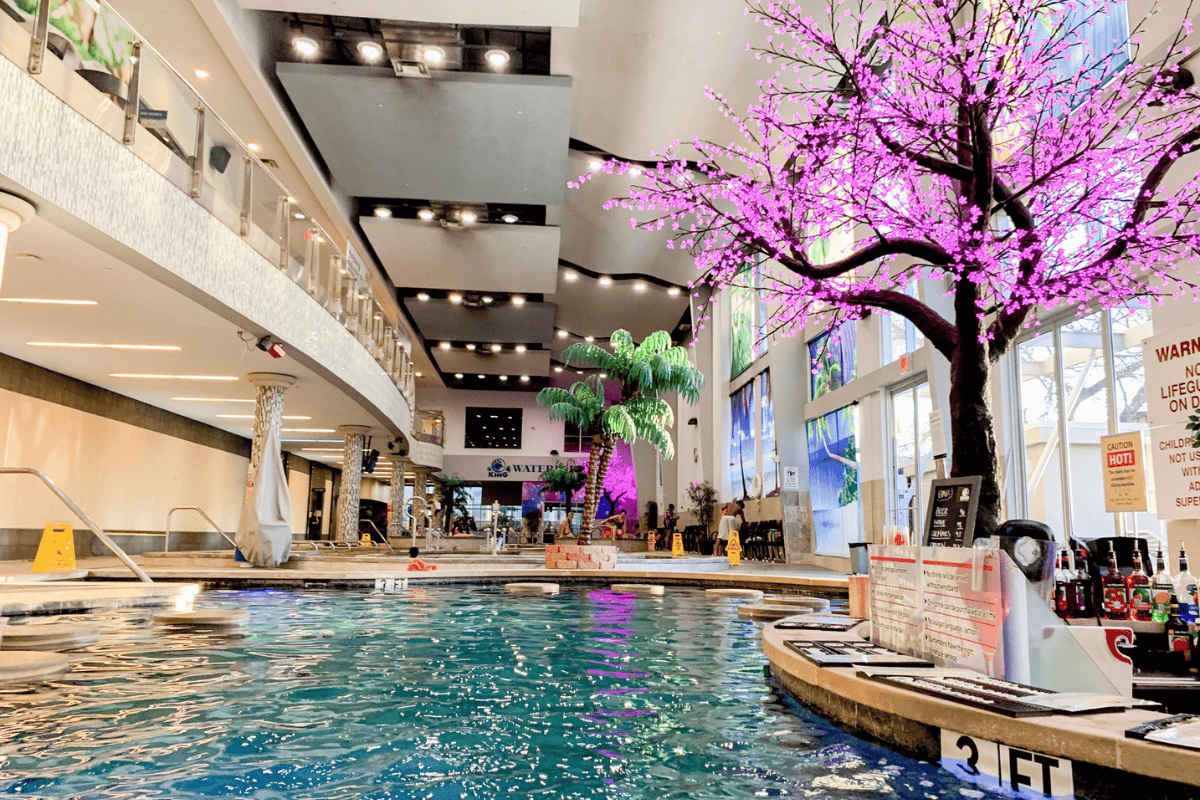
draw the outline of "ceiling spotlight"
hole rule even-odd
[[[634,291],[641,293],[647,291],[648,285],[643,281],[639,281],[634,284]]]
[[[257,143],[251,142],[247,144],[248,149],[253,152],[258,152],[262,149]]]
[[[428,63],[438,65],[442,63],[446,56],[446,50],[439,46],[426,46],[423,51],[423,58]]]
[[[483,296],[481,301],[485,304],[491,304],[495,299],[491,296]]]
[[[431,209],[426,208],[419,210],[417,215],[420,220],[427,221],[433,220],[435,216],[435,212]]]
[[[589,167],[591,171],[597,171],[603,167],[603,161],[599,159],[591,159],[589,163]]]
[[[559,366],[555,366],[554,369],[555,373],[559,373],[563,372],[563,367]]]
[[[501,382],[507,381],[508,377],[507,375],[500,375],[498,380],[503,381]]]
[[[309,37],[301,36],[297,36],[292,39],[292,43],[295,50],[300,56],[307,57],[315,56],[319,51],[319,45],[315,40]]]
[[[558,338],[567,338],[568,334],[567,330],[559,329],[557,333]]]
[[[584,341],[590,343],[594,342],[594,337],[589,335],[585,337]]]
[[[422,302],[426,302],[430,299],[430,295],[426,292],[419,292],[417,295],[417,299]]]
[[[490,346],[493,353],[497,353],[501,352],[502,348],[501,344],[494,344]]]
[[[423,377],[423,373],[419,371],[417,371],[413,374],[418,378]]]
[[[306,218],[304,214],[299,212],[293,213],[293,217],[298,220],[302,220]]]
[[[613,282],[611,277],[606,275],[600,277],[598,281],[601,286],[610,286]]]
[[[449,296],[449,301],[454,304],[461,304],[463,300],[462,294],[458,293],[451,293]]]
[[[442,341],[439,346],[443,350],[447,350],[451,349],[451,343],[447,341]]]
[[[527,349],[525,345],[520,344],[515,347],[515,351],[520,354],[521,353],[525,353]]]
[[[518,217],[514,214],[509,213],[502,216],[502,221],[508,224],[512,224],[518,221]]]
[[[529,382],[530,378],[528,375],[523,375],[519,378],[521,382]]]
[[[577,281],[579,277],[578,273],[572,270],[568,270],[564,272],[564,279],[569,282],[573,282]]]
[[[289,204],[294,204],[298,201],[292,196],[287,196],[283,199]]]
[[[368,61],[373,62],[380,60],[384,54],[384,47],[377,42],[369,40],[365,40],[360,42],[357,46],[358,51],[363,58]]]
[[[673,296],[678,296],[681,292],[680,288],[676,286],[671,286],[667,291],[668,295]]]
[[[477,377],[478,379],[482,380],[486,378],[486,375],[482,374],[478,374]]]
[[[463,379],[464,376],[463,373],[456,373],[455,376],[456,379]]]
[[[210,76],[209,72],[203,69],[197,69],[193,72],[197,78],[202,80],[206,79]]]
[[[470,351],[474,351],[476,349],[476,345],[473,343],[469,343],[466,345],[466,349]]]
[[[513,305],[519,307],[523,306],[526,301],[524,297],[520,295],[513,295],[511,299]]]
[[[474,224],[478,219],[478,215],[473,211],[468,210],[460,212],[460,219],[463,224]]]
[[[485,52],[485,59],[490,66],[497,69],[505,66],[510,62],[511,58],[510,54],[506,51],[501,49],[492,49]]]
[[[374,211],[374,216],[381,218],[389,218],[392,216],[392,212],[389,208],[383,207],[377,207]]]

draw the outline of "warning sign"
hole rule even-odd
[[[34,562],[33,573],[39,573],[68,570],[76,569],[76,561],[73,546],[73,530],[70,525],[62,524],[50,524],[45,527]]]
[[[1148,511],[1145,457],[1142,435],[1137,431],[1100,437],[1105,506],[1107,512]]]

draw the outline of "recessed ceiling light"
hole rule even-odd
[[[112,344],[88,343],[54,342],[39,342],[29,341],[25,345],[41,347],[76,348],[99,349],[144,350],[167,351],[180,351],[180,346],[158,345]]]
[[[254,152],[258,153],[261,149],[259,144],[250,141],[247,145],[248,149]]]
[[[286,196],[285,201],[289,204],[294,204],[297,202],[295,197],[291,196]]]
[[[477,377],[478,379],[482,380],[486,378],[487,377],[483,374],[478,374]]]
[[[413,374],[418,378],[423,377],[423,373],[419,371],[417,371]]]
[[[678,296],[681,292],[680,288],[676,286],[671,286],[666,292],[671,296]]]
[[[502,346],[499,344],[494,344],[490,346],[493,353],[498,353],[502,350]]]
[[[419,210],[417,215],[420,220],[427,221],[433,220],[435,216],[435,212],[431,209],[426,208]]]
[[[97,305],[97,301],[89,300],[44,299],[34,298],[13,298],[0,298],[0,302],[23,304],[69,305]]]
[[[239,419],[255,419],[255,415],[222,414],[217,414],[216,418]],[[303,421],[312,420],[311,416],[284,415],[280,418],[284,420]]]
[[[557,333],[558,338],[567,338],[568,334],[567,330],[559,329]]]
[[[591,343],[594,342],[594,337],[589,335],[584,338],[585,342]]]
[[[303,213],[299,212],[295,212],[293,215],[295,219],[300,220],[301,220],[305,219],[305,215]]]
[[[555,373],[559,373],[563,372],[563,367],[559,366],[555,366],[554,369]]]
[[[309,37],[301,36],[297,36],[292,39],[293,47],[298,54],[305,57],[311,57],[316,55],[319,51],[319,45],[315,40]]]
[[[507,375],[500,375],[499,378],[500,381],[507,381],[508,377]]]
[[[582,375],[584,374],[582,370],[576,370],[576,372],[578,375]]]
[[[639,281],[635,283],[633,288],[636,292],[643,293],[647,291],[648,285],[643,281]]]
[[[417,295],[417,299],[422,302],[426,302],[430,299],[430,295],[426,292],[419,292]]]
[[[565,271],[563,276],[565,280],[569,282],[573,282],[577,281],[579,277],[578,273],[572,270]]]
[[[446,50],[439,46],[432,45],[424,47],[423,54],[423,58],[427,63],[436,64],[441,64],[444,60],[446,56]]]
[[[203,69],[197,69],[193,72],[197,78],[202,80],[206,79],[210,76],[209,72]]]
[[[474,351],[476,349],[476,345],[473,343],[469,343],[466,345],[466,349],[470,351]]]
[[[467,210],[460,213],[460,218],[463,224],[474,224],[478,219],[478,215],[473,211]]]
[[[531,378],[527,375],[523,375],[519,378],[521,382],[528,382]]]
[[[439,345],[441,349],[445,350],[449,350],[451,347],[451,343],[447,341],[442,341]]]
[[[639,166],[634,166],[629,169],[628,174],[632,177],[636,178],[642,176],[642,170]]]
[[[511,301],[513,305],[519,307],[525,304],[526,300],[523,296],[519,295],[512,295]]]
[[[239,379],[233,376],[191,375],[153,374],[127,373],[110,373],[109,377],[124,378],[159,379],[192,380],[215,381],[235,381]]]
[[[484,304],[491,304],[495,299],[491,296],[482,296],[482,300]]]
[[[282,432],[318,433],[336,433],[335,429],[305,428],[281,428]]]
[[[501,217],[502,221],[509,224],[512,224],[518,221],[518,217],[514,214],[508,213]]]
[[[608,286],[612,285],[613,281],[611,277],[606,275],[600,277],[598,281],[601,286]]]
[[[485,58],[489,65],[495,68],[502,68],[510,62],[511,58],[510,54],[506,51],[501,49],[490,49],[485,54]]]
[[[460,379],[460,380],[464,377],[463,373],[456,373],[455,376],[456,379]]]
[[[603,167],[603,161],[600,159],[591,159],[589,163],[589,167],[591,171],[597,171]]]
[[[192,397],[172,397],[171,400],[175,401],[198,402],[244,403],[256,403],[256,399],[224,398]]]
[[[384,47],[377,42],[369,40],[359,42],[357,46],[360,55],[366,60],[372,62],[378,61],[384,54]]]
[[[381,218],[389,218],[392,216],[392,212],[389,208],[383,207],[377,207],[374,211],[374,216]]]
[[[520,344],[515,347],[515,351],[518,353],[525,353],[527,349],[525,345]]]
[[[455,304],[459,304],[463,301],[463,296],[459,293],[451,293],[448,298],[451,303]]]

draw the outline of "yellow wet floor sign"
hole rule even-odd
[[[739,535],[737,530],[730,531],[729,538],[726,548],[730,566],[736,566],[740,565],[740,557],[741,549],[739,539]]]
[[[32,572],[38,573],[68,570],[76,569],[76,561],[73,544],[73,530],[70,525],[62,524],[50,524],[45,527],[35,559]]]
[[[682,537],[682,532],[674,532],[672,536],[672,556],[684,556],[684,549]]]

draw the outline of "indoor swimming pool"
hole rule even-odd
[[[851,736],[781,697],[767,677],[757,624],[738,619],[734,601],[706,598],[702,590],[668,589],[665,598],[636,597],[597,587],[565,587],[559,596],[512,597],[501,588],[446,586],[388,594],[329,591],[212,591],[197,597],[197,608],[246,608],[251,621],[238,636],[158,629],[145,609],[96,615],[106,630],[99,644],[74,654],[75,668],[58,684],[0,689],[0,796],[40,798],[256,798],[260,800],[450,800],[511,797],[602,798],[897,797],[918,800],[983,796],[933,765],[917,762]]]

